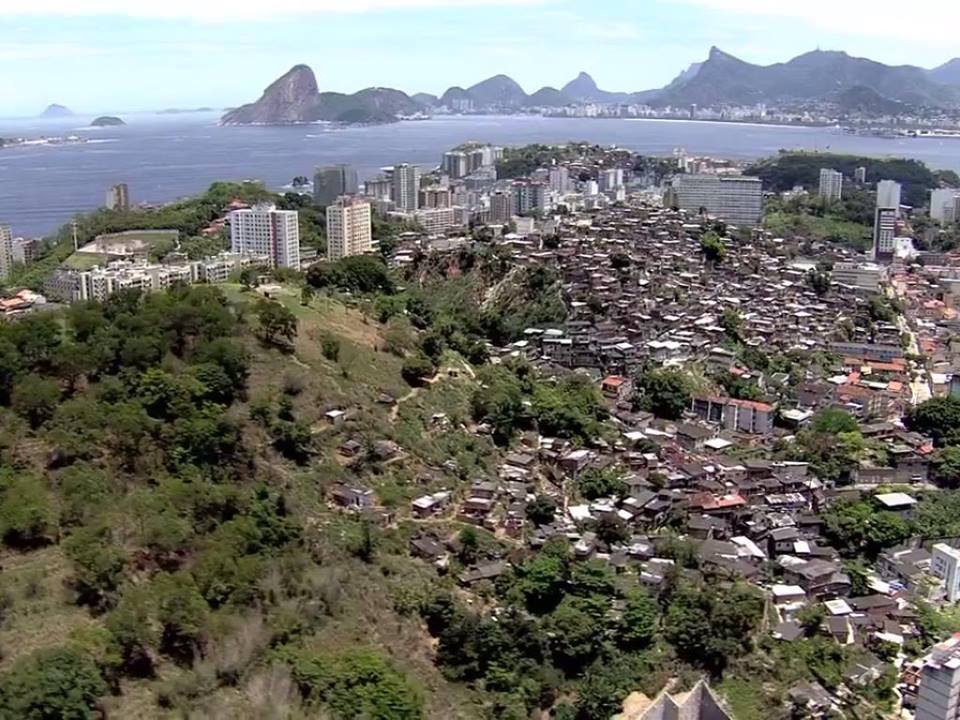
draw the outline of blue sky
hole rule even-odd
[[[633,91],[662,86],[690,63],[703,59],[712,44],[752,62],[774,63],[814,48],[838,49],[892,64],[909,63],[933,67],[959,54],[960,3],[955,0],[915,0],[907,5],[889,0],[505,0],[0,0],[0,116],[35,115],[51,102],[63,103],[80,112],[127,111],[207,105],[224,108],[254,99],[267,84],[297,62],[312,65],[322,89],[350,92],[373,84],[438,94],[452,84],[468,85],[499,72],[510,74],[530,92],[544,85],[561,86],[581,70],[589,71],[604,89]]]

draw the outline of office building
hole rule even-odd
[[[955,213],[955,206],[958,199],[960,199],[960,190],[949,188],[947,189],[936,189],[931,191],[930,215],[931,219],[945,223],[959,221]]]
[[[359,184],[357,171],[349,165],[343,164],[318,167],[314,175],[313,197],[317,204],[324,207],[331,205],[340,197],[346,195],[355,195],[358,191]]]
[[[412,212],[418,209],[419,203],[420,169],[416,166],[404,163],[394,167],[392,175],[392,199],[400,212]]]
[[[467,176],[470,172],[468,165],[468,157],[466,153],[461,151],[451,151],[444,154],[442,165],[442,169],[453,179],[459,179]]]
[[[602,170],[599,175],[599,186],[601,192],[610,192],[624,186],[624,174],[622,169],[618,168]]]
[[[842,198],[843,178],[843,174],[832,169],[824,168],[820,170],[820,175],[818,195],[830,201],[837,201]]]
[[[505,224],[509,223],[513,215],[513,195],[505,192],[500,191],[493,193],[490,197],[490,215],[489,220],[491,224]]]
[[[874,260],[881,262],[890,262],[894,257],[896,245],[896,233],[897,211],[890,207],[877,207],[875,214],[875,219],[873,243],[873,252]]]
[[[895,181],[889,180],[882,180],[877,185],[877,208],[893,208],[896,212],[896,217],[899,217],[901,202],[901,185]]]
[[[866,183],[867,168],[863,166],[856,168],[854,176],[855,182],[862,185]]]
[[[522,216],[547,209],[547,187],[546,183],[529,180],[518,180],[513,183],[513,203],[512,214]]]
[[[0,281],[4,281],[8,278],[13,265],[13,241],[12,232],[9,226],[0,225]]]
[[[231,246],[231,252],[240,254],[268,256],[274,266],[298,269],[300,265],[299,248],[299,224],[297,211],[279,210],[272,204],[262,204],[251,208],[232,211],[229,215]]]
[[[916,720],[957,720],[960,715],[960,633],[951,638],[934,646],[932,652],[924,658],[917,694],[916,706],[914,716]]]
[[[448,208],[452,206],[451,197],[451,190],[446,187],[433,186],[420,191],[420,208],[432,209],[437,208]]]
[[[960,550],[943,543],[933,545],[930,570],[933,575],[944,581],[946,599],[950,602],[957,602],[960,598]]]
[[[438,235],[459,227],[458,214],[455,208],[450,207],[442,208],[421,209],[412,214],[414,218],[428,235]]]
[[[370,253],[374,248],[372,233],[372,213],[370,203],[360,198],[349,196],[343,196],[326,209],[327,255],[329,260],[335,261],[345,257]]]
[[[739,176],[724,177],[716,175],[704,175],[680,175],[675,178],[673,184],[674,201],[679,208],[691,213],[705,212],[731,224],[753,226],[758,225],[762,217],[763,200],[761,179],[755,177]]]
[[[125,211],[129,210],[130,205],[128,187],[126,183],[120,183],[113,186],[106,191],[105,200],[105,206],[107,210]]]
[[[549,169],[549,184],[552,191],[558,194],[563,195],[569,193],[569,172],[567,166],[554,166]]]
[[[837,262],[831,272],[831,280],[832,284],[848,286],[873,292],[879,291],[881,282],[886,274],[884,268],[871,263]]]

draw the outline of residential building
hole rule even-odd
[[[6,280],[9,275],[13,265],[13,241],[11,228],[8,226],[0,225],[0,281]]]
[[[916,720],[956,720],[960,715],[960,633],[935,646],[930,654],[924,658],[923,666],[921,671],[914,716]]]
[[[699,680],[689,692],[672,695],[666,689],[660,692],[653,701],[639,693],[630,695],[623,704],[623,713],[614,716],[613,720],[733,720],[733,716],[704,680]]]
[[[513,195],[505,192],[499,191],[493,193],[490,197],[490,224],[505,224],[509,223],[513,215]]]
[[[446,187],[435,186],[424,189],[420,191],[420,208],[432,209],[435,208],[448,208],[452,206],[451,197],[451,189]]]
[[[875,214],[875,220],[873,242],[873,259],[878,262],[890,262],[894,257],[896,246],[896,232],[897,210],[892,207],[877,207]]]
[[[397,209],[402,212],[413,212],[419,208],[420,167],[404,163],[394,167],[392,177],[393,182],[392,197]]]
[[[382,200],[391,201],[393,190],[393,184],[391,179],[382,175],[365,182],[364,189],[364,194],[368,197],[378,200]]]
[[[877,185],[877,208],[892,208],[896,210],[896,216],[899,217],[901,202],[901,185],[895,181],[889,180],[881,180]]]
[[[838,262],[834,266],[831,272],[831,283],[867,290],[873,292],[878,291],[882,280],[885,275],[885,271],[882,267],[872,263]]]
[[[732,224],[754,226],[761,221],[763,201],[761,180],[755,177],[737,176],[725,177],[714,175],[689,175],[681,174],[674,179],[673,186],[674,201],[680,209],[694,213],[706,212]]]
[[[465,177],[470,173],[467,153],[460,151],[451,151],[444,154],[442,164],[443,170],[453,179],[459,179]]]
[[[854,178],[857,183],[862,185],[866,183],[867,168],[863,166],[856,168]]]
[[[35,260],[41,246],[41,240],[38,238],[14,238],[12,241],[12,255],[14,264],[25,264]]]
[[[824,168],[820,170],[819,188],[818,192],[819,196],[830,201],[837,201],[842,198],[843,180],[843,174],[833,169]]]
[[[612,192],[624,186],[624,171],[620,168],[603,169],[599,175],[599,187],[601,192]]]
[[[948,601],[953,602],[960,600],[960,550],[943,543],[933,545],[931,561],[931,574],[944,581],[945,589],[945,595]]]
[[[549,179],[550,189],[554,192],[560,195],[564,195],[568,193],[570,188],[569,175],[569,171],[567,167],[562,165],[559,165],[549,168]]]
[[[769,404],[730,398],[708,397],[702,397],[693,399],[692,409],[700,417],[710,422],[715,422],[720,424],[729,431],[764,435],[772,433],[775,413],[775,408]]]
[[[326,215],[327,241],[327,255],[329,260],[335,261],[345,257],[370,253],[374,248],[372,233],[372,214],[370,202],[354,196],[342,196],[332,205],[327,208]]]
[[[274,266],[298,269],[300,265],[299,242],[299,221],[297,212],[290,210],[279,210],[273,204],[262,204],[254,207],[232,211],[229,215],[231,246],[232,253],[269,256]]]
[[[436,235],[441,234],[459,226],[456,209],[448,207],[445,208],[440,207],[436,208],[424,209],[416,211],[413,215],[414,219],[423,227],[425,232],[430,235]]]
[[[936,189],[931,191],[931,198],[930,215],[931,219],[943,222],[956,222],[959,218],[955,214],[955,207],[960,196],[960,190],[949,188],[944,189]]]
[[[528,215],[535,212],[546,210],[548,206],[547,197],[547,185],[542,182],[530,180],[518,180],[513,183],[513,215]]]
[[[130,208],[128,187],[126,183],[120,183],[111,187],[106,191],[105,198],[105,206],[107,210],[126,211]]]
[[[346,195],[356,195],[359,187],[358,172],[350,166],[345,164],[336,165],[318,167],[314,175],[313,197],[317,204],[325,207],[334,204],[339,197]]]

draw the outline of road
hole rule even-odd
[[[917,363],[914,359],[909,360],[911,400],[913,405],[918,405],[932,398],[933,396],[931,380],[924,362]],[[901,334],[905,334],[908,338],[907,353],[913,357],[922,357],[916,334],[905,313],[897,315],[897,324]],[[905,290],[894,281],[887,289],[887,295],[899,300],[906,308],[907,300]]]

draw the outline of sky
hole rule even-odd
[[[634,91],[660,87],[716,46],[747,61],[769,65],[816,48],[841,50],[890,64],[936,66],[959,54],[960,3],[955,0],[801,0],[413,0],[0,0],[0,117],[34,116],[50,103],[62,103],[80,113],[123,112],[205,106],[225,108],[254,100],[265,86],[297,62],[314,68],[321,90],[351,92],[373,85],[440,94],[451,85],[467,86],[500,72],[512,76],[530,93],[545,85],[560,87],[581,71],[588,71],[605,90]]]

